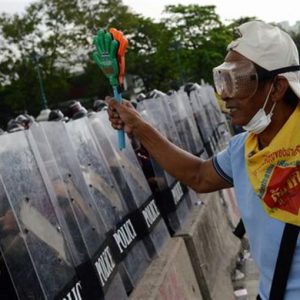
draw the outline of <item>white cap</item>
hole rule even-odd
[[[239,53],[258,65],[267,70],[270,71],[293,66],[299,66],[299,56],[297,48],[294,42],[290,36],[279,28],[261,21],[251,21],[241,25],[237,28],[240,35],[240,37],[233,41],[228,45],[227,50],[233,50]],[[285,77],[288,81],[290,86],[297,96],[300,98],[300,71],[294,71],[290,72],[281,73],[280,75]]]

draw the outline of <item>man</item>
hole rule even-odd
[[[234,186],[240,211],[249,238],[252,254],[260,271],[259,292],[258,299],[280,299],[293,300],[300,299],[300,239],[297,240],[300,223],[299,207],[300,203],[300,133],[299,129],[300,111],[299,101],[300,91],[299,59],[297,48],[289,35],[277,28],[259,21],[252,21],[241,25],[238,29],[241,36],[229,44],[228,53],[223,64],[214,69],[214,79],[217,91],[225,102],[234,125],[242,126],[246,132],[233,137],[230,142],[228,148],[209,160],[204,161],[184,151],[173,145],[142,119],[126,100],[121,105],[109,98],[109,115],[112,126],[116,129],[124,127],[125,131],[134,134],[154,158],[172,175],[198,192],[205,193]],[[290,243],[282,242],[283,234],[289,226],[294,233]],[[287,263],[278,263],[278,257],[291,259],[291,268],[286,270]],[[295,248],[284,252],[285,246],[291,246],[294,240]],[[287,285],[283,284],[287,279]]]

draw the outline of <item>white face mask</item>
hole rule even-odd
[[[248,123],[244,126],[242,128],[247,131],[256,134],[258,134],[264,131],[268,126],[271,122],[271,116],[272,118],[274,107],[275,109],[276,101],[273,105],[269,114],[267,115],[264,109],[268,101],[273,87],[273,82],[267,96],[264,104],[262,108],[261,107]]]

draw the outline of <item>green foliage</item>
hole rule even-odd
[[[100,27],[106,29],[113,27],[123,31],[129,42],[126,58],[126,73],[140,76],[144,82],[146,90],[157,89],[165,91],[178,86],[183,82],[190,81],[198,82],[202,79],[208,82],[212,81],[211,69],[221,63],[226,53],[226,46],[231,41],[234,28],[238,25],[253,18],[245,18],[234,20],[228,25],[224,25],[215,11],[215,6],[185,5],[170,5],[165,8],[166,18],[160,22],[154,22],[151,18],[146,18],[133,12],[119,0],[39,0],[29,6],[23,15],[13,15],[1,14],[0,22],[0,106],[7,106],[17,113],[26,110],[31,114],[37,115],[42,106],[37,70],[39,66],[43,83],[49,106],[55,108],[62,102],[76,98],[103,98],[112,91],[107,80],[91,58],[95,49],[92,40]],[[33,50],[40,56],[35,60],[31,59]],[[294,35],[298,48],[300,44],[299,35]]]
[[[169,16],[165,21],[166,25],[173,33],[173,40],[180,46],[175,49],[181,58],[181,66],[185,81],[194,81],[199,82],[201,78],[210,83],[212,79],[211,72],[212,68],[220,63],[224,58],[226,51],[226,47],[231,39],[231,32],[220,20],[219,16],[215,12],[215,6],[183,5],[172,6],[166,6],[166,12]]]

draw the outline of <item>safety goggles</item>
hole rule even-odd
[[[251,61],[238,61],[234,62],[225,62],[219,66],[213,69],[213,74],[214,82],[216,89],[217,93],[224,98],[248,98],[252,97],[255,93],[258,87],[258,75],[254,65]]]

